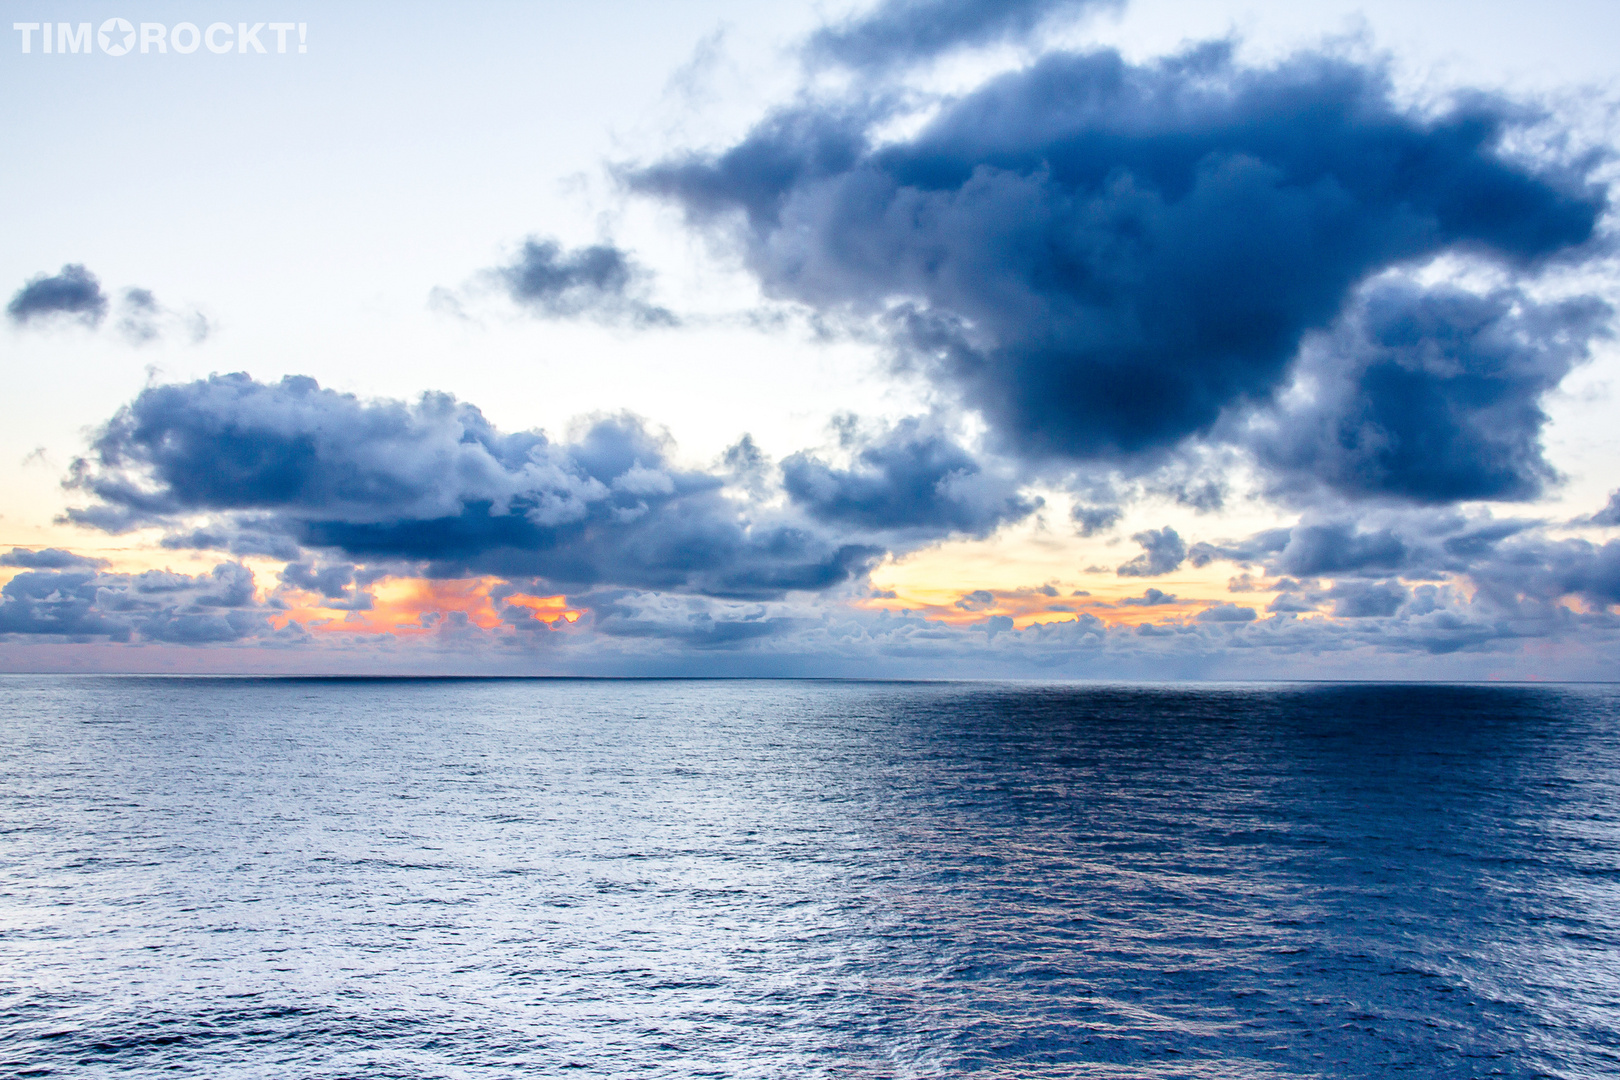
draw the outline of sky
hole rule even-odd
[[[0,79],[7,242],[0,246],[0,671],[530,674],[1098,679],[1611,679],[1620,660],[1620,455],[1614,202],[1619,7],[1597,0],[1508,3],[1179,0],[893,0],[807,3],[663,2],[295,5],[6,1]]]

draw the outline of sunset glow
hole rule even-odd
[[[503,591],[504,582],[494,577],[470,579],[437,580],[418,578],[383,578],[371,588],[372,606],[365,610],[343,610],[321,605],[318,595],[305,590],[286,590],[288,608],[270,620],[278,630],[295,621],[315,634],[387,634],[408,637],[430,633],[444,619],[461,616],[467,624],[486,631],[513,629],[501,612],[508,607],[522,610],[530,618],[557,626],[575,623],[584,612],[569,607],[563,595],[542,597]]]
[[[1620,661],[1620,368],[1611,7],[1491,8],[1460,22],[1447,4],[1033,0],[873,0],[757,5],[615,3],[481,6],[441,25],[422,11],[341,4],[254,52],[253,22],[207,24],[245,35],[236,51],[158,49],[193,13],[154,11],[132,53],[98,24],[21,24],[0,75],[13,109],[1,188],[17,208],[0,262],[7,386],[0,429],[0,669],[253,670],[1057,678],[1604,678]],[[43,51],[67,25],[75,49]]]

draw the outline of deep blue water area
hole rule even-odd
[[[5,676],[0,679],[0,1075],[80,1077],[1021,1077],[1620,1076],[1620,687],[1352,685],[1098,686],[783,681],[333,680]]]

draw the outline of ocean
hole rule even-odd
[[[0,1075],[44,1077],[468,1078],[550,1076],[723,1077],[1591,1077],[1620,1075],[1620,686],[1064,685],[783,681],[365,680],[0,676]]]

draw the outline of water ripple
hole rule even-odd
[[[1610,687],[1081,687],[781,682],[353,681],[3,677],[0,712],[0,1069],[17,1076],[488,1077],[567,1075],[673,1077],[1024,1077],[1607,1076],[1620,1072],[1620,694]]]

